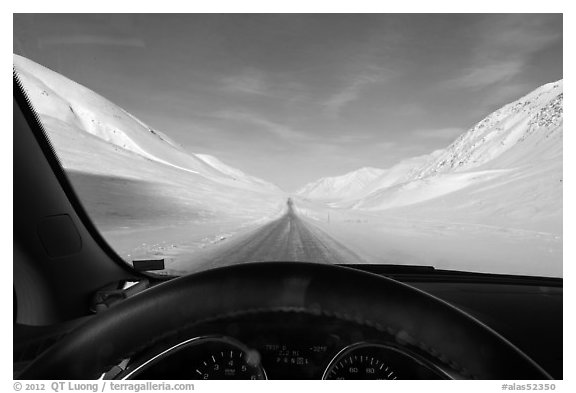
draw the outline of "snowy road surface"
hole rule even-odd
[[[194,265],[194,270],[201,270],[220,266],[251,262],[294,261],[336,264],[366,263],[360,257],[335,240],[315,225],[311,221],[298,216],[289,202],[287,212],[281,217],[258,228],[237,237],[228,240],[208,255],[187,264],[183,262],[174,264],[170,269],[190,271],[190,264]]]

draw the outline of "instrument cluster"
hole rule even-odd
[[[251,323],[247,325],[240,322],[211,326],[218,333],[200,334],[181,338],[168,344],[158,344],[129,360],[124,370],[114,378],[155,380],[220,379],[369,379],[380,380],[415,379],[445,379],[453,377],[446,370],[415,351],[400,344],[392,338],[344,325],[297,323],[297,319],[289,324],[263,323]]]

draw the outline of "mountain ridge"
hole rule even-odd
[[[341,176],[330,177],[331,183],[321,179],[303,186],[297,193],[300,197],[330,202],[330,206],[366,210],[380,210],[422,203],[461,190],[478,183],[494,181],[498,177],[515,176],[520,171],[526,179],[531,178],[528,168],[540,166],[555,174],[562,163],[563,99],[563,79],[544,85],[493,112],[458,137],[449,145],[428,155],[407,159],[387,169],[374,168],[381,173],[372,179],[370,184],[340,184],[337,188],[332,185],[339,182],[354,181],[356,170]],[[357,189],[358,193],[340,193],[341,189]],[[533,178],[533,183],[543,182],[541,178]],[[532,172],[541,173],[541,168]]]
[[[275,185],[253,176],[244,175],[239,178],[234,178],[228,173],[222,171],[197,155],[188,152],[161,132],[152,128],[124,109],[84,86],[27,58],[14,54],[14,66],[26,92],[34,104],[34,108],[41,116],[44,125],[52,135],[62,133],[64,128],[68,131],[67,137],[85,138],[91,135],[111,145],[107,150],[113,149],[117,152],[121,149],[157,163],[190,173],[202,176],[209,180],[232,186],[259,189],[268,192],[282,192]],[[63,163],[73,168],[78,163],[63,157]],[[88,170],[89,166],[83,165],[81,170]]]

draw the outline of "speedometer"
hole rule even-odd
[[[373,380],[394,380],[399,378],[395,371],[387,362],[385,357],[379,347],[369,346],[357,346],[355,347],[346,349],[342,351],[335,357],[326,370],[322,379],[332,379]]]
[[[368,380],[372,379],[379,380],[394,380],[398,378],[395,372],[390,366],[386,364],[384,360],[370,355],[350,355],[337,362],[327,373],[324,379],[337,379]]]
[[[355,343],[341,350],[329,363],[323,375],[323,379],[387,380],[406,379],[433,379],[446,378],[447,376],[431,364],[415,354],[389,345],[373,343]]]

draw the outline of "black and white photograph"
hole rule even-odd
[[[131,380],[181,384],[161,389],[193,391],[205,386],[188,380],[503,380],[493,390],[556,390],[552,380],[563,380],[563,186],[563,13],[139,13],[13,13],[13,377],[23,390],[31,390],[28,380],[69,381],[62,392],[90,389],[70,381],[99,380],[98,390]]]

